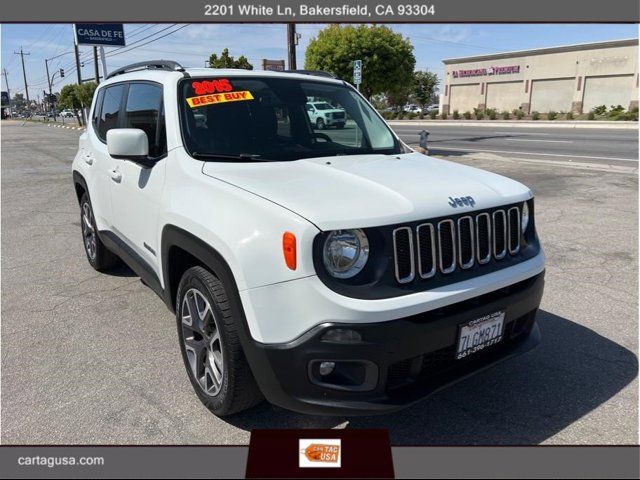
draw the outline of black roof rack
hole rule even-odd
[[[111,78],[118,75],[130,72],[149,69],[154,69],[183,72],[186,70],[180,64],[174,61],[166,60],[155,60],[151,61],[148,61],[131,64],[115,70],[108,75],[107,79]]]
[[[334,74],[330,72],[318,70],[284,70],[285,73],[293,73],[309,75],[316,76],[331,78],[338,79],[338,77]]]

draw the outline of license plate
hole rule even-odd
[[[499,311],[473,320],[461,326],[458,341],[456,353],[456,359],[462,359],[487,347],[496,344],[502,340],[505,311]]]

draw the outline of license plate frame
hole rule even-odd
[[[504,334],[506,311],[502,309],[464,323],[459,326],[457,337],[455,359],[461,360],[466,358],[502,341]]]

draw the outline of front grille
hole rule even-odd
[[[498,210],[493,213],[493,240],[494,257],[499,260],[505,257],[506,253],[506,238],[507,232],[505,214],[504,210]]]
[[[508,208],[499,208],[491,212],[483,212],[419,224],[415,227],[404,226],[393,230],[393,240],[395,275],[397,281],[403,284],[413,281],[417,270],[419,279],[428,279],[438,275],[448,275],[458,270],[468,270],[478,266],[489,264],[492,260],[498,261],[504,259],[508,254],[515,255],[521,250],[521,215],[519,206]]]
[[[438,258],[440,271],[445,274],[453,272],[456,268],[455,226],[453,220],[444,220],[438,223]]]
[[[520,211],[517,207],[513,207],[508,210],[508,215],[509,221],[508,225],[509,235],[509,253],[514,254],[518,252],[520,248],[520,229],[521,231],[520,222]]]
[[[413,233],[410,227],[401,227],[393,231],[393,237],[395,268],[395,274],[396,278],[399,283],[407,283],[414,279],[413,242]]]
[[[474,222],[472,216],[466,216],[458,219],[458,247],[460,268],[469,269],[474,263],[475,252],[474,237]]]
[[[491,247],[491,219],[489,213],[483,213],[476,216],[476,232],[477,254],[477,259],[479,264],[485,264],[490,261],[492,252]]]
[[[418,270],[421,278],[425,279],[434,276],[437,268],[435,234],[435,230],[432,224],[427,223],[418,226],[416,230],[417,234],[417,240],[418,266]]]

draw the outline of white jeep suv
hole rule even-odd
[[[344,415],[382,413],[402,408],[471,373],[534,347],[540,336],[535,317],[543,293],[544,255],[535,231],[533,195],[527,187],[499,175],[415,153],[400,140],[366,100],[349,84],[324,74],[183,68],[174,62],[158,61],[132,65],[115,71],[95,91],[87,131],[81,135],[72,171],[81,213],[82,234],[88,260],[96,270],[105,270],[121,259],[175,312],[179,344],[189,378],[200,400],[217,415],[233,414],[266,399],[275,404],[300,412]],[[347,129],[316,132],[306,111],[309,96],[339,106],[354,122]]]

